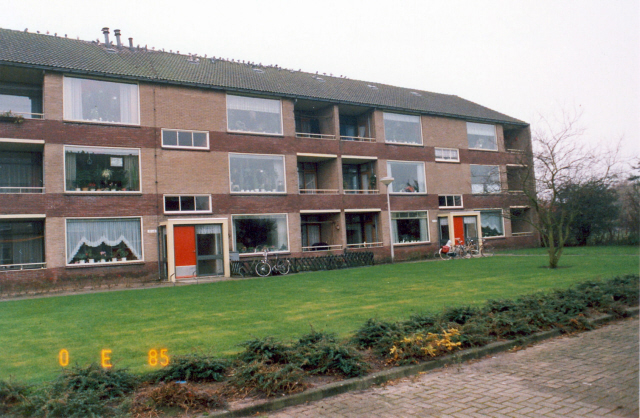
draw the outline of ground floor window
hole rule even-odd
[[[516,236],[519,235],[528,235],[532,234],[533,230],[532,221],[532,216],[531,209],[526,207],[521,208],[510,208],[510,215],[511,223],[512,235]]]
[[[354,248],[376,246],[380,246],[383,244],[378,240],[377,225],[377,213],[350,213],[345,214],[347,241],[347,246]]]
[[[44,220],[32,220],[28,221],[22,220],[2,220],[0,223],[0,269],[12,268],[10,266],[18,268],[42,268],[45,260],[44,253]]]
[[[264,215],[240,215],[232,216],[233,232],[233,238],[236,251],[243,253],[255,253],[267,251],[273,252],[278,251],[288,251],[289,247],[288,242],[287,214],[278,214],[268,215]]]
[[[141,218],[113,218],[109,219],[67,219],[67,264],[75,264],[138,261],[143,259],[142,250]]]
[[[428,224],[428,211],[414,211],[412,212],[391,212],[392,221],[393,243],[408,243],[425,242],[429,241]]]
[[[481,210],[481,219],[482,237],[491,237],[504,236],[504,227],[503,223],[502,210]]]

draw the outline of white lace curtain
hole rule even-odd
[[[101,88],[110,92],[115,90],[115,94],[119,94],[120,112],[120,120],[111,122],[130,124],[139,124],[138,88],[137,84],[118,83],[96,80],[68,77],[64,77],[64,102],[63,106],[64,112],[64,118],[68,120],[100,120],[100,114],[104,109],[97,108],[98,115],[93,116],[85,115],[83,111],[83,100],[84,96],[91,92],[96,96]],[[105,94],[104,100],[108,99]]]
[[[142,260],[142,250],[141,227],[139,218],[133,218],[129,219],[95,219],[67,220],[67,264],[71,262],[83,245],[95,248],[103,244],[113,247],[123,243],[128,247],[138,260]]]
[[[501,211],[481,211],[481,222],[482,228],[490,228],[498,231],[501,235],[504,234],[503,227],[503,222],[502,218]]]

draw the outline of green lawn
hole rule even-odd
[[[545,255],[482,258],[467,260],[416,262],[334,271],[299,274],[282,277],[222,282],[188,286],[122,291],[0,302],[0,378],[12,377],[18,380],[36,382],[53,377],[59,369],[58,354],[61,349],[69,350],[71,362],[83,365],[99,361],[102,348],[112,350],[112,362],[117,366],[143,371],[152,369],[146,363],[148,350],[166,348],[170,355],[199,350],[226,357],[239,350],[237,344],[249,338],[270,335],[287,339],[294,338],[309,331],[310,327],[346,336],[369,318],[402,319],[414,312],[437,311],[446,306],[483,303],[486,299],[513,297],[539,290],[567,287],[576,282],[639,272],[638,248],[609,250],[588,248],[581,252],[586,256],[562,258],[559,270],[547,270]]]

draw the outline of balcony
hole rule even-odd
[[[509,129],[506,125],[504,128],[504,143],[506,151],[511,153],[520,154],[525,154],[529,149],[530,144],[529,135],[526,129],[521,128],[517,128]]]
[[[526,166],[518,165],[507,165],[507,179],[508,191],[512,193],[522,193],[528,180],[528,170]]]
[[[376,172],[376,159],[370,157],[342,156],[343,189],[345,194],[379,194]]]
[[[10,140],[0,140],[0,194],[39,194],[44,193],[43,174],[43,145],[42,141]]]
[[[0,222],[0,271],[7,270],[20,270],[41,269],[46,267],[44,252],[44,219],[38,219],[31,220],[21,219],[2,219]]]
[[[342,105],[339,108],[339,119],[340,139],[343,141],[348,141],[367,142],[371,143],[376,142],[375,136],[373,132],[373,110],[366,108],[356,106]]]
[[[299,194],[339,194],[337,176],[337,155],[323,154],[310,154],[298,153],[297,157]]]
[[[0,83],[0,115],[5,115],[11,117],[5,121],[14,121],[15,116],[21,117],[25,119],[44,119],[42,103],[42,91],[43,79],[42,72],[24,69],[8,68],[0,66],[0,72],[2,76]]]
[[[340,235],[339,231],[340,219],[340,214],[338,210],[335,211],[329,211],[322,213],[305,213],[301,210],[301,226],[302,252],[325,251],[337,251],[342,250],[343,246],[340,242]]]
[[[297,138],[307,138],[332,140],[336,139],[333,106],[325,103],[306,100],[297,100],[294,107],[295,127],[295,134]]]
[[[357,211],[345,213],[347,248],[351,249],[366,248],[382,247],[383,244],[377,228],[379,221],[379,211],[372,212],[366,211],[359,212]]]

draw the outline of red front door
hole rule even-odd
[[[454,245],[460,243],[464,243],[465,238],[464,235],[464,218],[461,216],[454,216],[453,220],[454,232],[455,241],[454,239]]]
[[[191,225],[185,226],[174,226],[174,246],[176,273],[176,278],[185,277],[190,277],[195,276],[196,266],[196,247],[195,226]]]

